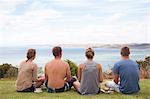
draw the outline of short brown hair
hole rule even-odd
[[[57,46],[53,48],[52,51],[52,52],[55,57],[61,55],[62,51],[61,47]]]
[[[94,50],[92,48],[88,48],[88,50],[87,48],[85,54],[88,59],[93,59],[94,55]]]
[[[121,48],[121,55],[124,56],[129,56],[130,52],[130,49],[128,47],[125,47]]]
[[[35,57],[36,53],[36,50],[34,49],[28,49],[27,56],[27,61],[33,57]]]

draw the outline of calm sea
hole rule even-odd
[[[28,47],[0,47],[0,64],[7,63],[11,64],[15,66],[17,66],[19,63],[20,62],[26,58],[26,54]],[[103,68],[103,70],[107,70],[108,68],[113,66],[113,65],[116,61],[120,60],[120,51],[119,49],[105,48],[95,48],[95,55],[94,60],[99,63],[102,64]],[[85,49],[83,48],[63,48],[63,57],[62,57],[64,60],[67,59],[71,60],[77,64],[78,65],[86,60],[85,55]],[[50,47],[43,47],[37,46],[39,47],[31,47],[34,48],[38,51],[37,52],[36,59],[34,60],[38,65],[40,67],[44,67],[44,66],[49,60],[53,59],[52,51]],[[133,60],[145,60],[143,59],[147,56],[150,56],[150,49],[131,49],[131,55],[130,55]]]

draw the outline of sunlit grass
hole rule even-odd
[[[58,99],[62,98],[65,99],[82,99],[80,98],[85,99],[83,98],[90,99],[150,99],[150,80],[142,80],[140,81],[140,85],[141,89],[139,94],[130,95],[126,95],[118,93],[106,94],[102,93],[97,95],[89,96],[82,96],[80,95],[75,91],[73,89],[70,91],[62,93],[47,93],[47,91],[45,90],[41,93],[20,93],[16,92],[15,87],[15,79],[0,79],[0,99]]]

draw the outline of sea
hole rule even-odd
[[[0,64],[7,63],[12,64],[14,66],[18,67],[18,65],[21,61],[26,59],[26,54],[28,49],[31,48],[35,48],[37,53],[34,61],[38,66],[44,68],[45,64],[49,61],[53,59],[52,51],[52,47],[48,47],[38,46],[34,47],[30,46],[31,47],[25,46],[27,47],[0,47]],[[120,54],[120,49],[116,48],[94,48],[95,53],[94,60],[95,61],[98,63],[100,63],[102,65],[103,71],[105,71],[113,67],[114,63],[120,60],[121,59]],[[81,63],[82,63],[86,61],[85,52],[85,48],[71,48],[63,47],[63,54],[62,59],[64,60],[68,59],[72,61],[77,64],[77,66]],[[135,61],[138,60],[144,60],[146,56],[150,56],[150,49],[130,49],[131,53],[130,58]]]

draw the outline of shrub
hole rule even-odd
[[[5,64],[0,65],[0,78],[9,77],[16,77],[18,72],[18,69],[10,64],[5,63]]]
[[[17,75],[18,69],[13,67],[11,67],[11,68],[7,70],[6,74],[3,76],[7,78],[8,77],[17,77]]]
[[[37,72],[38,76],[42,76],[44,73],[43,68],[42,67],[38,67],[38,68]]]
[[[68,60],[64,60],[69,64],[71,73],[72,76],[77,76],[77,72],[78,68],[76,64],[73,62],[67,59]]]
[[[136,62],[140,65],[140,67],[141,75],[140,73],[142,79],[143,78],[150,78],[150,56],[146,57],[144,61],[142,60]]]

